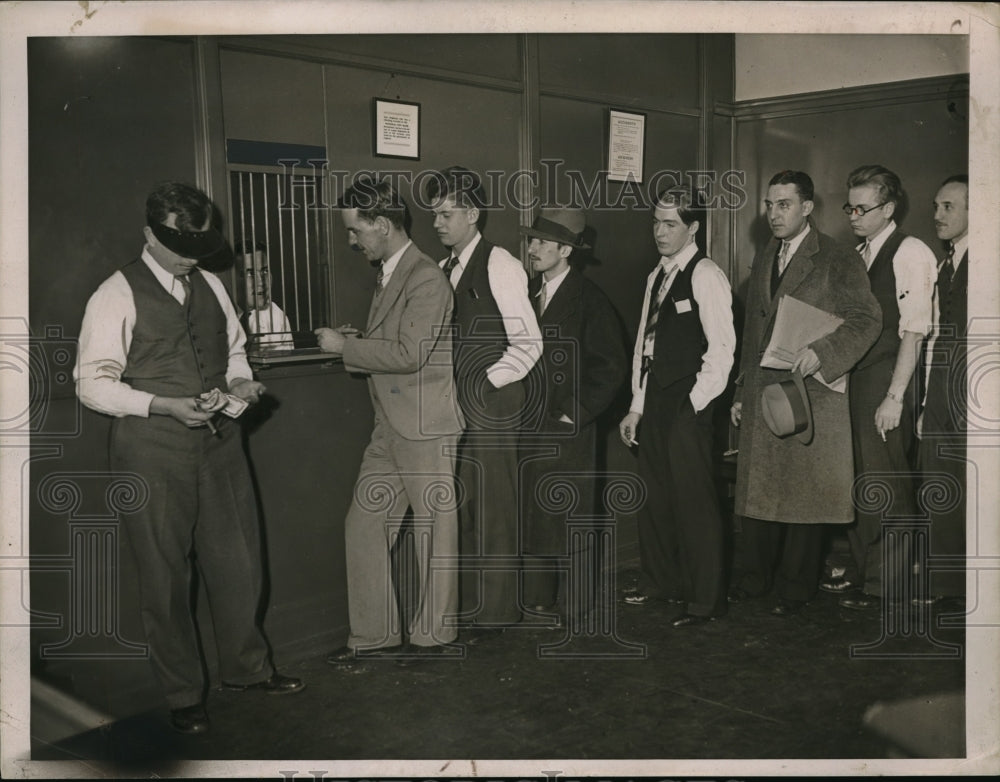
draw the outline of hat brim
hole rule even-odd
[[[225,263],[233,260],[232,252],[223,235],[215,227],[204,231],[181,231],[159,223],[149,225],[157,240],[168,249],[182,257],[200,261],[212,261],[218,263]]]
[[[795,434],[796,438],[807,445],[812,441],[814,434],[814,429],[813,416],[811,408],[811,403],[802,374],[797,371],[792,373],[792,378],[801,395],[805,408],[806,428],[801,432]]]
[[[799,372],[794,372],[791,377],[791,381],[785,380],[765,386],[761,394],[762,416],[767,426],[774,435],[782,439],[793,436],[807,446],[813,439],[814,430],[810,399],[806,390],[804,380]],[[794,393],[788,387],[790,382],[794,384]],[[794,431],[799,425],[803,426],[800,431]],[[776,409],[771,405],[778,405]]]
[[[533,227],[521,227],[520,230],[523,235],[530,237],[548,240],[568,245],[576,249],[590,249],[590,245],[578,240],[574,242],[562,236],[557,236],[545,231],[537,229]]]

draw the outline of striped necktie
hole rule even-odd
[[[383,291],[384,287],[383,283],[384,277],[384,273],[383,268],[380,264],[377,274],[376,279],[376,286],[375,290],[376,296],[380,295]]]
[[[650,290],[650,299],[647,312],[646,326],[644,332],[644,354],[651,356],[660,307],[664,298],[662,290],[667,276],[667,270],[661,265],[659,271]]]
[[[448,277],[450,282],[452,273],[454,269],[459,263],[459,259],[457,255],[451,255],[445,265],[443,270],[446,277]]]
[[[175,278],[181,283],[183,292],[183,300],[182,304],[189,306],[191,297],[192,287],[188,275],[179,275]]]
[[[954,244],[950,244],[948,252],[943,264],[943,270],[947,275],[949,283],[953,280],[954,274],[954,257],[955,251]]]

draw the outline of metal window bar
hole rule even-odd
[[[327,280],[329,265],[321,256],[328,246],[326,234],[328,221],[320,216],[322,177],[315,175],[275,168],[231,165],[229,186],[232,221],[232,239],[234,247],[241,247],[234,268],[236,301],[245,314],[243,319],[250,336],[248,354],[258,351],[295,351],[296,335],[309,335],[330,310]]]

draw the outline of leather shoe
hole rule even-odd
[[[650,598],[648,594],[636,591],[637,592],[632,592],[625,595],[624,600],[626,604],[640,606],[646,604]]]
[[[275,672],[268,679],[255,683],[243,685],[223,682],[223,686],[227,689],[235,691],[262,691],[272,695],[278,695],[298,693],[304,690],[305,686],[300,679],[285,676]]]
[[[325,660],[332,665],[348,665],[366,660],[382,658],[398,654],[402,649],[401,643],[391,646],[374,648],[356,649],[346,646],[341,647],[329,654]]]
[[[458,656],[457,654],[450,651],[449,647],[440,645],[428,646],[419,646],[411,644],[407,644],[402,650],[401,655],[396,661],[396,665],[402,668],[411,667],[425,663],[441,660],[448,656]]]
[[[838,605],[842,607],[857,610],[866,610],[880,606],[882,597],[863,592],[859,592],[856,594],[845,595],[839,599]]]
[[[857,588],[857,584],[842,577],[837,577],[820,581],[819,588],[824,591],[836,594],[842,594]]]
[[[744,602],[755,596],[742,587],[734,586],[729,588],[727,595],[727,602],[735,604]]]
[[[470,630],[462,634],[461,640],[466,644],[471,645],[478,645],[496,638],[503,634],[505,627],[475,627]],[[417,649],[434,647],[412,647]]]
[[[705,624],[715,620],[715,617],[685,613],[672,620],[671,625],[675,627],[695,626]]]
[[[206,733],[209,728],[209,724],[207,714],[202,703],[183,708],[172,710],[170,716],[170,723],[172,728],[179,733],[192,735]]]
[[[772,608],[771,613],[777,616],[788,616],[798,613],[806,605],[806,601],[796,600],[779,600],[777,604]]]

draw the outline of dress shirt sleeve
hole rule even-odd
[[[227,325],[228,361],[226,375],[227,386],[231,386],[236,379],[253,379],[252,371],[247,361],[245,349],[246,341],[246,335],[227,291],[219,278],[211,272],[201,271],[203,276],[215,294],[226,318]]]
[[[644,411],[645,383],[641,377],[641,369],[644,344],[644,335],[646,327],[651,288],[655,279],[659,266],[648,277],[644,294],[641,313],[633,355],[631,384],[632,394],[632,401],[630,405],[630,411],[642,415]]]
[[[932,304],[935,284],[937,276],[937,261],[931,249],[924,243],[914,237],[907,237],[901,244],[893,259],[893,269],[896,282],[897,303],[900,314],[898,333],[901,338],[905,331],[925,336],[930,332],[933,321],[933,309]]]
[[[702,357],[702,365],[689,396],[695,411],[699,412],[724,391],[733,365],[736,341],[733,321],[731,288],[727,278],[720,268],[709,259],[704,259],[695,269],[692,276],[692,291],[699,308],[699,316],[708,346]]]
[[[97,289],[88,302],[81,327],[77,360],[74,370],[77,395],[84,405],[96,411],[117,417],[133,416],[148,417],[153,394],[137,390],[121,380],[126,364],[136,318],[135,307],[131,289],[121,272],[116,272]]]
[[[503,248],[493,247],[488,260],[488,277],[492,293],[502,317],[509,344],[507,350],[495,364],[487,369],[487,377],[497,389],[525,377],[541,356],[542,350],[542,336],[528,294],[527,275],[521,263]]]

